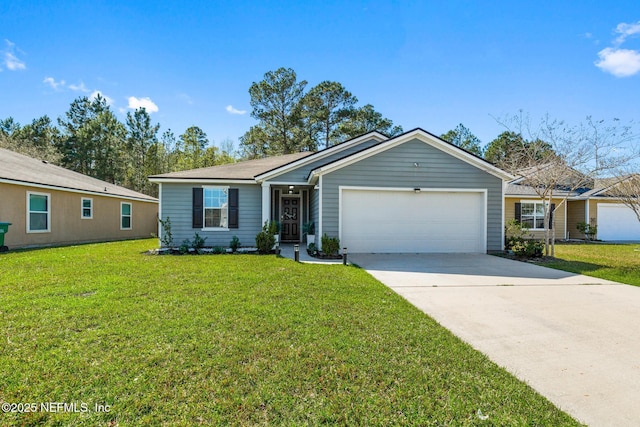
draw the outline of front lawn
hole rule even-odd
[[[541,263],[541,265],[558,269],[633,285],[640,286],[640,244],[617,244],[586,243],[582,244],[555,244],[555,259]]]
[[[360,269],[353,267],[297,264],[289,260],[257,255],[151,256],[141,253],[157,244],[154,239],[8,253],[0,256],[0,399],[3,409],[25,408],[24,404],[38,404],[36,413],[0,413],[0,425],[93,425],[118,426],[141,425],[458,425],[574,425],[578,424],[526,385],[514,378]]]

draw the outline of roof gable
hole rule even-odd
[[[309,164],[337,154],[348,149],[368,141],[375,140],[381,143],[389,138],[377,131],[373,131],[324,149],[314,153],[312,155],[300,160],[268,171],[255,177],[258,182],[263,181],[268,179],[272,179],[278,176]]]
[[[0,148],[0,181],[17,185],[34,186],[91,193],[106,196],[119,197],[157,202],[156,198],[113,184],[72,171],[46,162],[5,149]]]
[[[308,181],[311,183],[315,181],[315,178],[326,173],[345,167],[358,161],[382,152],[412,140],[416,139],[463,161],[503,180],[508,180],[513,179],[513,176],[495,166],[487,161],[428,132],[420,128],[416,128],[403,134],[387,140],[377,145],[354,153],[348,156],[328,163],[315,169],[309,174]]]

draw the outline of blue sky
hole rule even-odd
[[[540,1],[522,2],[430,1],[402,2],[356,1],[163,2],[151,1],[20,1],[0,1],[0,118],[13,117],[23,125],[46,113],[54,120],[65,112],[76,97],[102,92],[122,121],[132,108],[145,105],[163,131],[171,127],[177,137],[190,125],[200,126],[216,144],[230,137],[234,142],[256,121],[250,117],[248,86],[262,79],[265,72],[288,66],[312,86],[324,80],[338,81],[359,98],[359,105],[369,104],[407,130],[418,127],[440,135],[462,122],[486,144],[504,130],[493,118],[525,111],[535,119],[545,114],[576,124],[588,115],[598,119],[640,120],[640,1]]]

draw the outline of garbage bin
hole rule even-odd
[[[11,224],[12,223],[4,222],[0,222],[0,252],[4,252],[8,251],[8,247],[4,245],[4,237],[7,232],[8,232],[8,229]]]

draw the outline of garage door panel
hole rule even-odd
[[[618,240],[623,241],[627,240],[640,241],[640,223],[632,209],[623,204],[597,203],[597,212],[598,218],[597,222],[598,230],[597,236],[599,240],[612,241]]]
[[[343,190],[341,208],[342,243],[353,252],[388,252],[392,253],[405,252],[485,252],[484,195],[477,192],[432,192],[424,191],[417,193],[409,191],[359,190]]]

